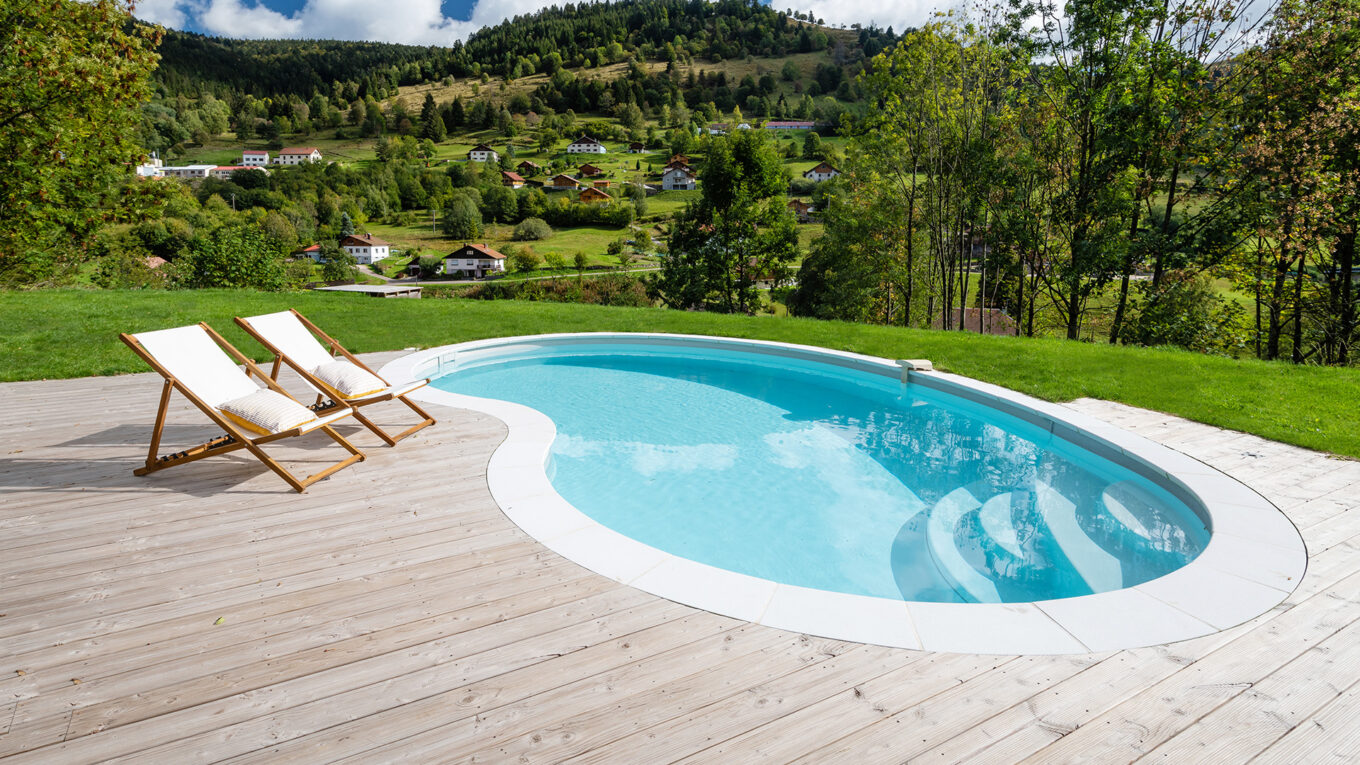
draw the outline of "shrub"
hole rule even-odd
[[[283,290],[288,286],[281,247],[255,227],[244,225],[222,227],[206,236],[195,238],[189,245],[185,254],[175,263],[174,280],[178,286],[193,288],[242,288],[269,291]]]
[[[530,217],[520,222],[513,230],[513,239],[517,241],[536,241],[549,238],[553,233],[552,229],[542,218]]]
[[[512,251],[507,257],[507,266],[510,271],[517,273],[523,273],[532,271],[537,269],[540,264],[540,260],[538,256],[530,250],[522,248]]]
[[[323,246],[321,253],[325,261],[322,268],[322,279],[329,282],[336,281],[350,281],[355,279],[355,269],[356,261],[354,257],[333,243],[329,243]]]

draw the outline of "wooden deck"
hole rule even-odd
[[[1263,491],[1301,527],[1312,557],[1301,589],[1273,611],[1227,632],[1170,646],[1070,657],[999,657],[911,652],[804,636],[744,623],[656,598],[592,574],[541,547],[503,517],[485,489],[484,465],[505,432],[499,422],[461,411],[437,410],[441,422],[391,450],[349,425],[370,459],[296,495],[261,465],[236,453],[136,479],[159,390],[158,377],[134,376],[0,385],[0,754],[18,762],[436,762],[983,762],[1150,761],[1174,763],[1356,761],[1360,738],[1360,464],[1095,400],[1072,405],[1203,459]],[[178,406],[166,430],[169,444],[188,444],[208,430],[188,406]],[[315,435],[277,454],[292,464],[335,459],[337,448]],[[374,407],[402,422],[404,407]]]

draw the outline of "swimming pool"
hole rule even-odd
[[[1285,596],[1303,572],[1287,553],[1302,546],[1291,524],[1252,491],[1188,458],[1048,404],[942,373],[906,373],[890,361],[796,346],[677,336],[585,335],[484,341],[415,354],[386,372],[435,377],[426,399],[490,412],[510,423],[512,435],[493,458],[487,474],[498,503],[524,530],[575,561],[642,589],[733,616],[804,631],[888,644],[951,650],[1099,651],[1111,642],[1142,644],[1206,633],[1255,615]],[[1232,577],[1222,582],[1253,613],[1207,617],[1185,602],[1184,572],[1191,568]],[[1286,562],[1274,578],[1228,570],[1227,546],[1266,544]],[[1157,621],[1121,635],[1091,618],[1103,607]],[[1234,508],[1215,512],[1188,479],[1222,499],[1227,486]],[[959,640],[975,621],[1012,634]]]

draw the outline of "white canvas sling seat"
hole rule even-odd
[[[429,383],[428,379],[411,381],[397,386],[391,385],[336,341],[295,310],[235,319],[236,323],[275,355],[271,376],[276,381],[282,364],[288,364],[317,395],[317,407],[328,397],[336,405],[355,407],[354,417],[390,446],[437,421],[406,396]],[[394,399],[400,401],[422,418],[421,422],[395,435],[390,435],[360,411],[360,407]]]
[[[175,465],[246,448],[300,493],[307,487],[366,456],[336,432],[330,425],[354,413],[346,406],[319,415],[292,398],[259,368],[207,325],[201,324],[135,334],[120,334],[120,339],[165,378],[146,463],[133,472],[140,476]],[[299,479],[264,452],[260,445],[320,430],[347,450],[350,456],[305,479]],[[176,389],[226,432],[223,436],[189,449],[166,455],[158,455],[170,394]],[[250,378],[253,373],[265,387]]]

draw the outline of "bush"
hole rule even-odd
[[[340,281],[353,281],[356,275],[354,269],[356,261],[352,255],[332,243],[323,246],[321,253],[325,261],[322,268],[322,279],[327,282]]]
[[[536,241],[549,238],[553,233],[552,229],[542,218],[530,217],[519,223],[513,230],[513,239],[517,241]]]
[[[537,269],[540,264],[540,260],[538,256],[530,250],[526,248],[520,248],[512,251],[507,257],[507,266],[510,271],[516,273],[523,273],[532,271]]]
[[[1120,340],[1127,344],[1178,346],[1192,351],[1222,353],[1245,345],[1244,308],[1236,302],[1218,295],[1207,276],[1170,271],[1155,292],[1150,281],[1137,284],[1138,293],[1130,302],[1134,316],[1121,327]]]
[[[185,254],[175,264],[173,279],[177,286],[192,288],[241,288],[275,292],[288,287],[282,249],[277,243],[265,236],[259,229],[246,225],[236,225],[219,229],[206,236],[194,238]]]

